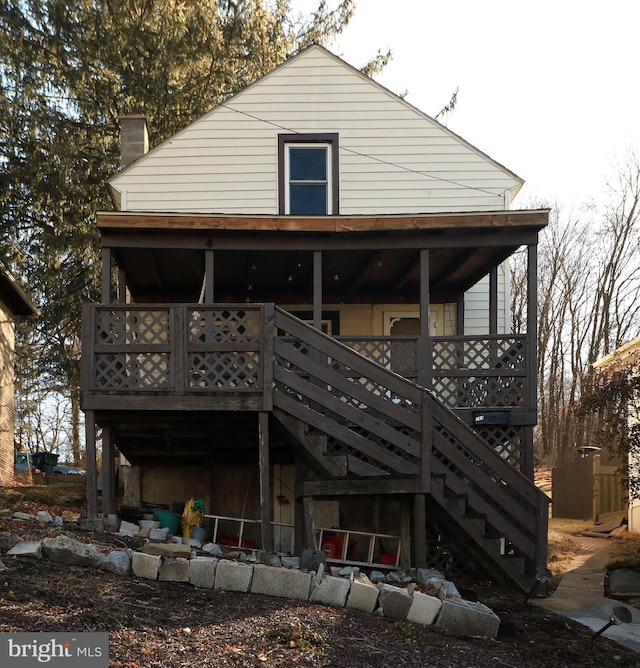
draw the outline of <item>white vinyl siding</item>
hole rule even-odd
[[[489,331],[489,280],[488,275],[465,293],[465,323],[464,334],[469,336],[478,335],[486,335]],[[497,330],[499,334],[509,333],[511,327],[510,318],[509,299],[510,289],[509,262],[507,261],[498,267],[498,325]]]
[[[522,183],[510,172],[402,100],[361,75],[321,48],[311,48],[245,90],[215,109],[155,149],[111,180],[112,187],[124,194],[122,198],[128,211],[278,214],[278,184],[277,138],[279,133],[339,133],[340,214],[368,214],[498,210],[506,208],[503,194]]]

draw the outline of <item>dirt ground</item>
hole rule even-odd
[[[464,598],[479,600],[493,609],[502,620],[497,640],[459,638],[433,627],[422,627],[405,622],[391,622],[380,617],[290,600],[208,590],[202,591],[185,584],[125,578],[93,569],[58,565],[46,560],[3,560],[7,570],[0,572],[0,631],[104,631],[109,632],[110,666],[132,668],[211,666],[323,666],[350,668],[424,667],[512,668],[640,666],[640,657],[601,637],[592,642],[590,630],[525,602],[523,594],[487,581],[455,581]],[[60,490],[35,497],[24,489],[20,498],[7,499],[4,489],[0,506],[26,511],[46,509],[53,514],[81,506],[81,499]],[[34,539],[53,534],[47,527],[32,521],[21,523],[0,519],[0,535]],[[125,547],[122,537],[64,529],[72,537],[95,544],[104,551]]]

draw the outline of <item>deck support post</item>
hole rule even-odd
[[[419,300],[420,334],[418,368],[418,384],[431,390],[433,371],[433,365],[430,332],[429,303],[430,303],[429,263],[429,249],[420,249],[420,283]]]
[[[214,250],[207,250],[205,253],[205,275],[204,298],[204,303],[210,304],[214,303]]]
[[[498,267],[493,267],[489,273],[489,335],[495,335],[498,333]]]
[[[527,382],[526,395],[527,410],[535,414],[537,407],[537,247],[534,243],[527,247],[528,254],[527,259],[527,354],[526,360],[527,368]],[[532,426],[526,426],[524,431],[528,432],[525,437],[525,460],[523,464],[523,474],[533,481],[534,474]]]
[[[102,252],[101,288],[101,298],[103,304],[111,304],[111,247],[103,247]]]
[[[102,468],[101,472],[102,490],[102,510],[104,514],[116,513],[116,492],[114,462],[114,446],[113,433],[111,427],[103,427],[102,432]]]
[[[294,551],[298,556],[302,555],[303,550],[307,549],[315,551],[318,549],[317,541],[315,533],[314,510],[313,497],[301,495],[304,488],[304,463],[301,457],[296,456],[295,465],[296,494],[295,509],[295,544]]]
[[[414,559],[416,568],[427,568],[426,536],[426,494],[413,494],[414,506]]]
[[[261,527],[261,533],[262,549],[269,553],[273,552],[274,543],[273,539],[270,468],[269,447],[269,414],[263,411],[259,413],[259,458],[260,480]]]
[[[87,513],[88,519],[93,520],[97,519],[98,511],[97,484],[96,451],[96,428],[94,414],[93,410],[86,410],[85,415],[86,462]]]

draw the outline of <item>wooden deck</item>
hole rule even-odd
[[[244,305],[122,305],[87,305],[84,315],[82,386],[83,409],[93,411],[255,411],[275,417],[317,472],[300,484],[296,494],[304,498],[353,494],[413,494],[417,550],[424,541],[427,503],[435,504],[458,528],[483,557],[527,591],[537,569],[546,566],[547,499],[526,475],[532,467],[526,438],[517,435],[531,420],[530,390],[526,371],[530,363],[525,336],[458,337],[430,339],[432,390],[417,385],[412,378],[422,358],[417,339],[367,338],[337,340],[320,332],[272,304]],[[480,435],[493,421],[495,444]],[[470,427],[479,421],[478,432]]]

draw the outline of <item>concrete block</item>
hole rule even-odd
[[[138,535],[140,528],[137,524],[134,524],[127,521],[122,521],[119,528],[119,533],[132,537]]]
[[[166,542],[169,530],[166,526],[162,528],[151,528],[149,532],[149,538],[151,541],[162,542]]]
[[[253,583],[252,581],[251,593],[260,594],[277,597],[284,597],[302,600],[308,600],[312,581],[312,574],[301,571],[282,568],[276,568],[259,564],[254,567]]]
[[[325,576],[319,584],[313,589],[309,598],[310,602],[318,603],[335,607],[344,607],[350,590],[350,581],[344,578],[329,576]]]
[[[41,558],[42,554],[42,543],[39,541],[19,541],[7,551],[7,556],[26,558]]]
[[[170,543],[146,543],[141,549],[141,551],[147,554],[155,555],[165,557],[171,557],[175,558],[180,557],[185,558],[189,558],[191,554],[191,549],[189,545]]]
[[[380,591],[379,598],[379,604],[383,611],[384,617],[396,620],[400,620],[405,619],[409,611],[413,601],[412,597],[406,590],[389,584],[379,583],[378,587]]]
[[[418,624],[429,625],[433,624],[442,606],[442,602],[439,598],[418,592],[414,592],[412,604],[407,615],[407,620]]]
[[[201,589],[210,589],[214,587],[216,568],[218,560],[214,558],[204,557],[198,557],[189,561],[189,582],[194,586]]]
[[[370,614],[374,612],[377,604],[379,593],[379,589],[364,577],[359,579],[355,579],[352,583],[346,603],[346,608],[356,609]]]
[[[181,557],[175,558],[172,557],[162,558],[160,566],[158,579],[162,581],[189,582],[190,578],[189,560]]]
[[[214,588],[217,590],[232,591],[236,591],[245,593],[249,592],[254,570],[253,566],[245,563],[241,563],[233,561],[219,560],[216,568]]]
[[[467,636],[495,638],[499,629],[500,619],[492,610],[480,603],[451,599],[445,599],[436,622],[437,626],[444,628],[453,634]]]
[[[140,552],[134,552],[132,556],[132,571],[135,576],[147,579],[156,580],[158,576],[161,558],[159,555],[153,555]]]

